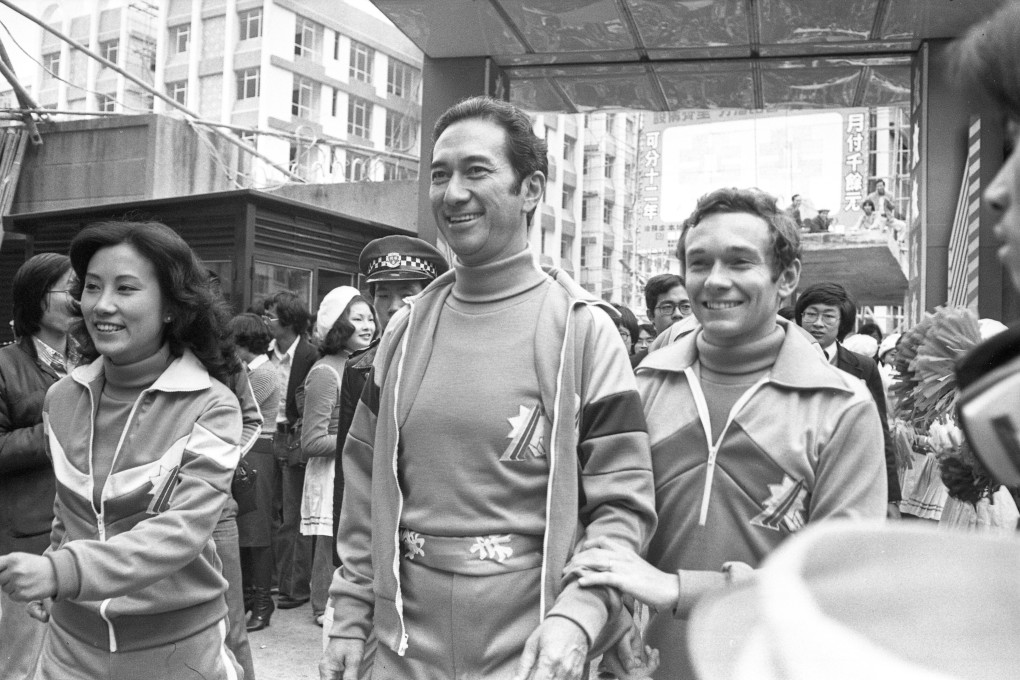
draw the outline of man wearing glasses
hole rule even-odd
[[[675,274],[668,273],[654,276],[649,279],[645,288],[645,297],[647,309],[647,316],[655,328],[657,334],[660,334],[672,325],[683,318],[690,316],[692,310],[690,300],[685,288],[685,283],[683,278]]]
[[[795,321],[817,340],[831,364],[863,381],[872,395],[877,406],[883,431],[888,487],[887,517],[900,518],[899,504],[901,491],[896,469],[895,448],[888,428],[885,397],[880,372],[872,359],[846,349],[840,342],[853,329],[856,319],[857,307],[847,292],[841,285],[834,283],[819,283],[806,288],[798,299],[795,309]]]

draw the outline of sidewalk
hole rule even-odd
[[[264,630],[248,634],[252,652],[256,680],[318,680],[318,664],[321,654],[321,641],[322,629],[316,625],[312,619],[310,603],[297,608],[288,610],[277,609],[272,616],[270,626]]]

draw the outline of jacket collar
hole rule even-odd
[[[190,350],[185,349],[184,354],[171,362],[167,368],[147,390],[151,391],[176,392],[188,392],[205,390],[212,386],[211,379],[205,367]],[[89,387],[98,379],[105,375],[103,357],[99,357],[91,363],[77,367],[71,374],[72,379],[84,386]]]
[[[776,361],[769,373],[768,379],[770,383],[794,389],[812,390],[824,388],[851,391],[827,361],[811,337],[797,326],[778,316],[775,321],[784,331],[785,336]],[[675,342],[650,353],[637,369],[638,375],[650,370],[680,373],[697,361],[696,336],[703,331],[698,327],[695,331],[683,336]]]

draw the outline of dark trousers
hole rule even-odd
[[[222,563],[222,573],[228,584],[228,590],[225,595],[228,608],[227,630],[225,642],[244,672],[244,680],[255,680],[253,662],[247,635],[242,590],[242,576],[236,519],[237,502],[229,496],[213,535],[217,553]]]
[[[282,514],[282,521],[275,535],[275,548],[279,593],[294,599],[306,599],[310,597],[310,584],[313,544],[312,537],[300,535],[300,514],[305,472],[305,467],[281,463],[278,458],[277,464],[280,482],[280,498]]]

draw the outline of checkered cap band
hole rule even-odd
[[[422,258],[391,253],[374,259],[369,264],[367,276],[370,277],[381,271],[413,270],[426,274],[433,279],[438,277],[436,265]]]

